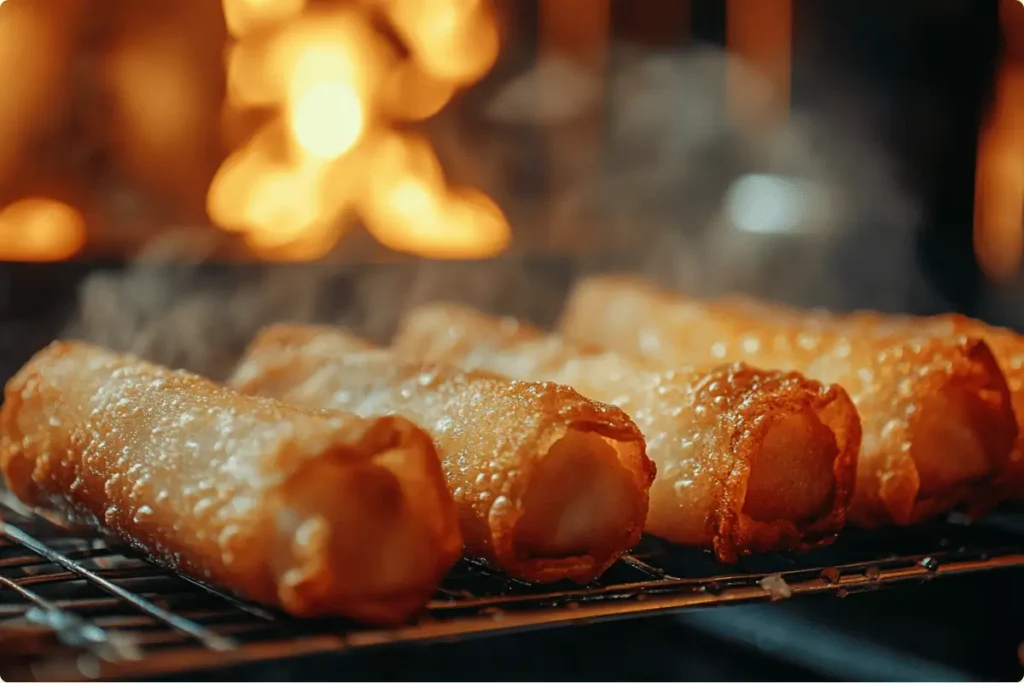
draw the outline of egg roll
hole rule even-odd
[[[867,311],[859,311],[841,317],[847,324],[875,330],[876,335],[907,334],[919,335],[926,334],[949,338],[974,338],[982,340],[990,348],[1007,382],[1018,427],[1018,435],[1008,460],[993,484],[994,494],[990,499],[978,501],[976,510],[980,513],[1006,497],[1024,501],[1024,430],[1020,429],[1024,421],[1024,336],[1010,329],[989,325],[981,321],[958,314],[947,314],[931,316],[904,316],[884,315]]]
[[[262,331],[250,346],[230,383],[238,389],[306,406],[342,409],[369,416],[397,413],[421,425],[432,435],[441,455],[444,472],[458,507],[466,553],[484,560],[513,577],[535,583],[569,579],[584,583],[598,576],[623,553],[638,542],[648,510],[649,491],[655,472],[639,429],[621,410],[586,399],[570,388],[548,383],[515,382],[487,373],[463,371],[449,364],[412,361],[382,349],[364,350],[367,343],[340,330],[279,324]]]
[[[301,617],[342,616],[380,624],[399,624],[422,609],[461,552],[457,515],[431,437],[403,417],[365,419],[349,413],[307,410],[264,398],[243,395],[186,372],[175,371],[82,343],[57,341],[34,356],[7,384],[0,416],[0,468],[11,491],[26,504],[118,536],[141,553],[171,569]]]
[[[565,335],[668,366],[705,362],[741,361],[764,367],[796,371],[824,383],[843,385],[852,397],[862,420],[863,438],[850,520],[868,528],[885,524],[911,525],[965,503],[973,505],[994,495],[993,482],[1007,466],[1017,432],[1007,383],[989,347],[980,339],[959,335],[948,337],[896,327],[887,329],[870,320],[830,315],[822,311],[804,311],[738,297],[701,302],[629,277],[594,277],[578,283],[569,297],[560,325]]]
[[[747,553],[809,548],[831,541],[844,524],[851,499],[860,440],[860,420],[846,392],[837,386],[825,386],[792,373],[768,372],[739,364],[665,371],[646,366],[637,360],[549,335],[511,318],[494,318],[468,308],[450,304],[431,304],[414,309],[404,317],[393,343],[396,351],[430,360],[449,361],[469,369],[482,369],[525,380],[550,381],[572,386],[587,397],[617,405],[631,415],[647,439],[648,453],[658,467],[645,531],[675,543],[712,548],[720,561],[730,562]]]

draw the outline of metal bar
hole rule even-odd
[[[140,596],[128,591],[93,572],[79,565],[12,525],[0,522],[0,533],[56,564],[78,575],[143,612],[166,623],[171,627],[187,634],[198,640],[205,646],[211,649],[220,651],[233,649],[239,646],[233,639],[223,637],[191,621],[158,606]]]
[[[36,555],[26,555],[17,557],[0,559],[0,569],[7,568],[19,568],[43,565],[49,563],[46,559]],[[84,550],[82,551],[70,551],[64,554],[70,559],[93,559],[94,555],[93,551]]]
[[[430,608],[436,610],[463,610],[473,607],[480,609],[488,607],[513,607],[525,603],[541,603],[550,604],[626,598],[642,594],[674,592],[706,592],[714,596],[729,589],[756,586],[768,576],[777,575],[786,581],[801,585],[820,582],[828,589],[847,588],[863,584],[879,584],[891,580],[904,580],[912,578],[925,578],[957,569],[970,568],[972,571],[1024,565],[1024,554],[1016,553],[1000,554],[995,550],[992,557],[986,560],[960,559],[945,553],[912,556],[885,561],[872,561],[839,565],[827,568],[799,569],[775,573],[730,574],[706,578],[668,578],[617,584],[603,587],[529,593],[525,595],[504,595],[475,597],[461,600],[432,602]]]
[[[28,621],[45,627],[52,630],[61,642],[73,646],[90,646],[99,650],[104,658],[110,660],[136,660],[142,657],[141,652],[133,642],[123,637],[111,633],[76,615],[61,609],[44,598],[5,577],[0,576],[0,586],[13,591],[34,606],[21,615]]]
[[[132,608],[116,597],[102,598],[91,598],[52,599],[52,603],[61,609],[79,612],[90,611],[99,611],[117,607],[126,608]],[[191,598],[196,598],[198,593],[181,593],[166,595],[160,595],[149,593],[139,593],[138,595],[144,599],[154,602],[164,602],[168,600]],[[0,618],[6,614],[5,610],[16,606],[0,604]]]
[[[496,612],[459,619],[426,622],[398,629],[358,631],[346,634],[331,633],[314,636],[255,643],[235,651],[217,654],[200,650],[178,651],[158,654],[132,665],[97,662],[97,671],[89,672],[101,678],[128,676],[140,677],[193,669],[304,657],[355,648],[388,646],[400,643],[427,642],[454,637],[466,637],[543,628],[566,624],[623,618],[640,614],[665,614],[691,607],[766,601],[772,599],[769,591],[757,585],[726,589],[719,595],[697,591],[685,594],[651,595],[641,600],[600,602],[571,609],[537,610],[518,612]],[[860,576],[844,576],[837,582],[819,578],[789,585],[793,595],[848,589],[866,585],[881,586],[936,576],[963,574],[998,567],[1024,566],[1024,553],[992,561],[968,560],[948,563],[933,570],[920,565],[876,577]],[[38,674],[43,678],[52,669],[42,668]]]
[[[171,583],[175,579],[154,567],[149,567],[149,572],[140,574],[140,568],[116,569],[99,570],[95,574],[109,580],[126,580],[163,579]],[[67,572],[57,572],[46,574],[32,574],[20,577],[16,581],[22,586],[35,585],[43,585],[51,583],[78,580],[82,580],[77,573]]]
[[[179,576],[181,580],[191,584],[197,588],[207,593],[214,595],[238,610],[260,619],[269,621],[276,619],[278,615],[267,609],[260,606],[245,602],[213,587],[207,585],[194,580],[186,576]]]
[[[637,555],[624,556],[615,575],[646,580],[613,583],[607,574],[606,583],[566,590],[512,581],[487,566],[463,561],[427,608],[431,617],[398,629],[353,629],[348,622],[327,620],[305,621],[283,617],[266,608],[250,605],[200,583],[180,584],[194,591],[155,595],[145,590],[135,592],[111,582],[178,577],[153,568],[154,574],[137,576],[134,569],[88,570],[49,546],[75,540],[63,535],[45,543],[17,527],[0,524],[3,535],[68,572],[5,579],[1,587],[12,585],[15,592],[32,594],[26,585],[59,584],[61,579],[87,582],[115,596],[110,599],[49,600],[44,607],[29,597],[29,602],[52,616],[67,610],[120,608],[141,610],[146,616],[122,613],[97,616],[93,624],[137,630],[140,646],[157,646],[138,662],[106,662],[102,660],[42,658],[34,675],[41,678],[134,677],[313,655],[336,651],[542,628],[573,623],[678,611],[695,607],[763,602],[779,598],[780,584],[787,596],[825,592],[844,593],[941,576],[1024,565],[1020,530],[998,528],[1002,548],[896,556],[881,560],[805,566],[778,572],[740,572],[743,568],[788,567],[790,563],[753,561],[724,574],[701,576],[703,556],[677,553],[662,544],[645,542]],[[195,635],[177,625],[183,623],[234,649],[212,647],[209,638],[197,638],[202,647],[187,644],[174,631]],[[936,546],[958,548],[956,525],[938,529]],[[26,605],[0,605],[0,616],[26,616]],[[847,551],[868,548],[854,539]],[[200,619],[220,622],[209,628],[196,622]],[[992,539],[982,527],[970,534]],[[32,524],[44,539],[49,529]],[[176,600],[180,606],[193,605],[185,610],[170,609]],[[673,568],[676,577],[658,564]],[[931,528],[923,538],[933,538]],[[150,605],[155,613],[139,606]],[[225,636],[236,635],[241,643]]]
[[[653,578],[661,579],[670,578],[676,578],[670,576],[662,569],[651,565],[630,554],[627,554],[620,557],[620,561],[633,568]]]
[[[45,609],[58,609],[43,598],[33,592],[28,590],[12,580],[4,576],[0,576],[0,585],[12,590],[25,600]]]

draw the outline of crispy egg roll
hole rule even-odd
[[[992,483],[1006,467],[1017,432],[1007,384],[990,349],[983,341],[963,335],[948,338],[931,334],[883,329],[868,320],[845,319],[818,311],[805,311],[738,298],[699,302],[630,277],[596,277],[579,282],[570,296],[560,327],[566,335],[669,366],[714,361],[745,361],[761,367],[795,370],[824,383],[839,383],[849,392],[862,418],[863,440],[850,520],[865,527],[891,523],[909,526],[965,502],[973,504],[993,495]]]
[[[0,465],[10,490],[25,503],[114,534],[154,560],[180,572],[299,616],[342,616],[387,624],[401,622],[423,608],[462,550],[457,517],[431,438],[405,418],[389,417],[369,420],[351,414],[295,408],[270,399],[243,395],[202,378],[80,343],[57,342],[37,354],[8,383],[0,416]]]
[[[649,491],[655,472],[639,429],[621,410],[585,399],[572,389],[549,383],[514,382],[488,373],[465,372],[449,364],[410,361],[383,349],[364,350],[367,343],[338,329],[280,325],[267,328],[252,342],[231,383],[239,389],[307,406],[344,409],[366,416],[394,413],[407,417],[431,432],[442,458],[442,464],[458,508],[467,553],[485,560],[513,577],[537,583],[565,579],[586,582],[601,574],[618,556],[638,542],[648,510]]]
[[[998,363],[1007,382],[1018,427],[1018,435],[1008,460],[993,485],[995,492],[991,500],[979,501],[980,512],[1003,498],[1024,499],[1024,431],[1021,427],[1024,422],[1024,336],[1010,329],[989,325],[981,321],[958,314],[947,314],[931,316],[896,316],[860,311],[841,317],[847,324],[875,330],[878,335],[907,334],[929,334],[947,338],[963,337],[981,339],[989,347]]]
[[[718,559],[729,562],[746,553],[808,548],[831,540],[844,524],[852,494],[860,439],[860,420],[846,392],[837,386],[824,386],[793,373],[767,372],[737,364],[702,369],[659,371],[630,358],[548,335],[512,319],[494,318],[458,305],[434,304],[415,309],[405,316],[393,344],[397,351],[431,360],[446,360],[470,369],[482,369],[525,380],[550,381],[572,386],[586,396],[617,405],[631,415],[644,434],[658,473],[652,488],[646,531],[675,543],[713,548]]]

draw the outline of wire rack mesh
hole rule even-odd
[[[734,567],[722,567],[701,551],[673,547],[648,538],[592,585],[531,585],[513,580],[478,564],[464,560],[453,570],[420,620],[397,629],[374,629],[339,620],[298,620],[238,600],[143,560],[113,541],[76,534],[0,501],[0,675],[41,680],[139,678],[385,646],[727,604],[783,599],[818,592],[846,593],[959,573],[1024,566],[1024,514],[1009,510],[971,524],[955,515],[925,527],[872,533],[849,531],[833,546],[798,555],[776,554],[747,557]]]

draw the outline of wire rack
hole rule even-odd
[[[1024,566],[1024,514],[1009,510],[972,524],[956,516],[922,528],[872,533],[849,531],[835,545],[800,555],[768,555],[745,558],[736,566],[727,568],[715,563],[707,554],[646,539],[593,585],[528,585],[464,560],[454,569],[421,619],[398,629],[373,629],[338,620],[297,620],[239,600],[148,563],[112,541],[80,536],[0,501],[0,675],[41,680],[135,679],[385,646],[727,604],[784,599],[810,593],[833,592],[840,595],[905,582],[976,571]]]

